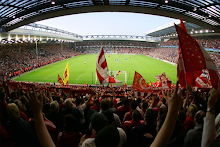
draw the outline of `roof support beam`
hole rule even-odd
[[[220,32],[220,27],[216,27],[208,24],[199,20],[180,14],[168,11],[150,8],[139,7],[127,6],[111,6],[107,5],[109,6],[95,6],[83,7],[68,9],[57,11],[50,13],[46,13],[39,16],[34,17],[30,19],[25,20],[14,25],[5,29],[8,31],[30,23],[46,19],[61,16],[75,14],[83,13],[96,12],[130,12],[139,13],[156,15],[168,17],[177,19],[181,18],[186,21],[189,22],[196,24],[200,26],[208,29],[212,29],[216,31],[216,32]]]

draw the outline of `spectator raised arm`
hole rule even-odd
[[[44,122],[43,113],[42,114],[43,104],[43,96],[42,91],[39,96],[38,98],[37,95],[34,87],[33,87],[31,92],[30,88],[28,88],[27,94],[29,101],[30,106],[33,112],[35,122],[35,126],[38,137],[42,146],[45,147],[55,147],[55,145],[48,131]]]
[[[167,98],[168,100],[168,112],[164,123],[162,127],[156,137],[154,141],[151,145],[151,147],[155,147],[166,146],[169,141],[170,138],[173,132],[176,122],[176,121],[178,117],[178,112],[180,108],[182,105],[181,90],[178,90],[178,86],[179,82],[178,83],[177,81],[175,90],[171,98],[169,95],[169,91],[168,94]]]
[[[202,147],[206,147],[208,146],[215,140],[216,136],[215,119],[215,117],[214,106],[216,102],[219,97],[220,89],[220,84],[219,82],[218,89],[219,90],[217,90],[213,88],[210,92],[210,96],[208,100],[207,107],[206,117],[204,118],[204,122],[202,138]]]

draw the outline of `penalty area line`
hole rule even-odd
[[[83,75],[81,75],[75,80],[77,80]]]
[[[46,79],[51,76],[58,73],[56,73],[56,72],[52,74],[51,74],[44,78],[45,79]],[[64,69],[59,70],[58,72],[62,70]]]

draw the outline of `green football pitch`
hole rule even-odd
[[[53,82],[58,83],[57,81],[58,73],[62,77],[67,61],[69,62],[70,75],[69,82],[71,84],[85,84],[83,83],[92,84],[99,84],[99,81],[96,82],[96,66],[97,54],[91,54],[87,55],[82,55],[64,60],[42,67],[23,74],[19,77],[16,77],[12,80],[19,81],[42,82]],[[132,86],[135,71],[139,72],[144,78],[147,82],[151,81],[152,82],[156,82],[155,76],[160,74],[164,72],[166,73],[167,77],[169,77],[173,83],[176,83],[177,77],[176,78],[177,73],[176,66],[144,55],[135,55],[113,54],[105,54],[108,66],[109,71],[113,70],[115,75],[119,70],[123,72],[118,75],[116,79],[123,81],[123,85],[125,81],[125,71],[127,76],[127,84]]]

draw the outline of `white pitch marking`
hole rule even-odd
[[[79,76],[76,80],[78,80],[83,74]]]
[[[46,79],[52,75],[57,74],[56,72],[52,74],[51,74],[44,78],[45,79]],[[59,70],[58,72],[62,70],[64,69]]]

